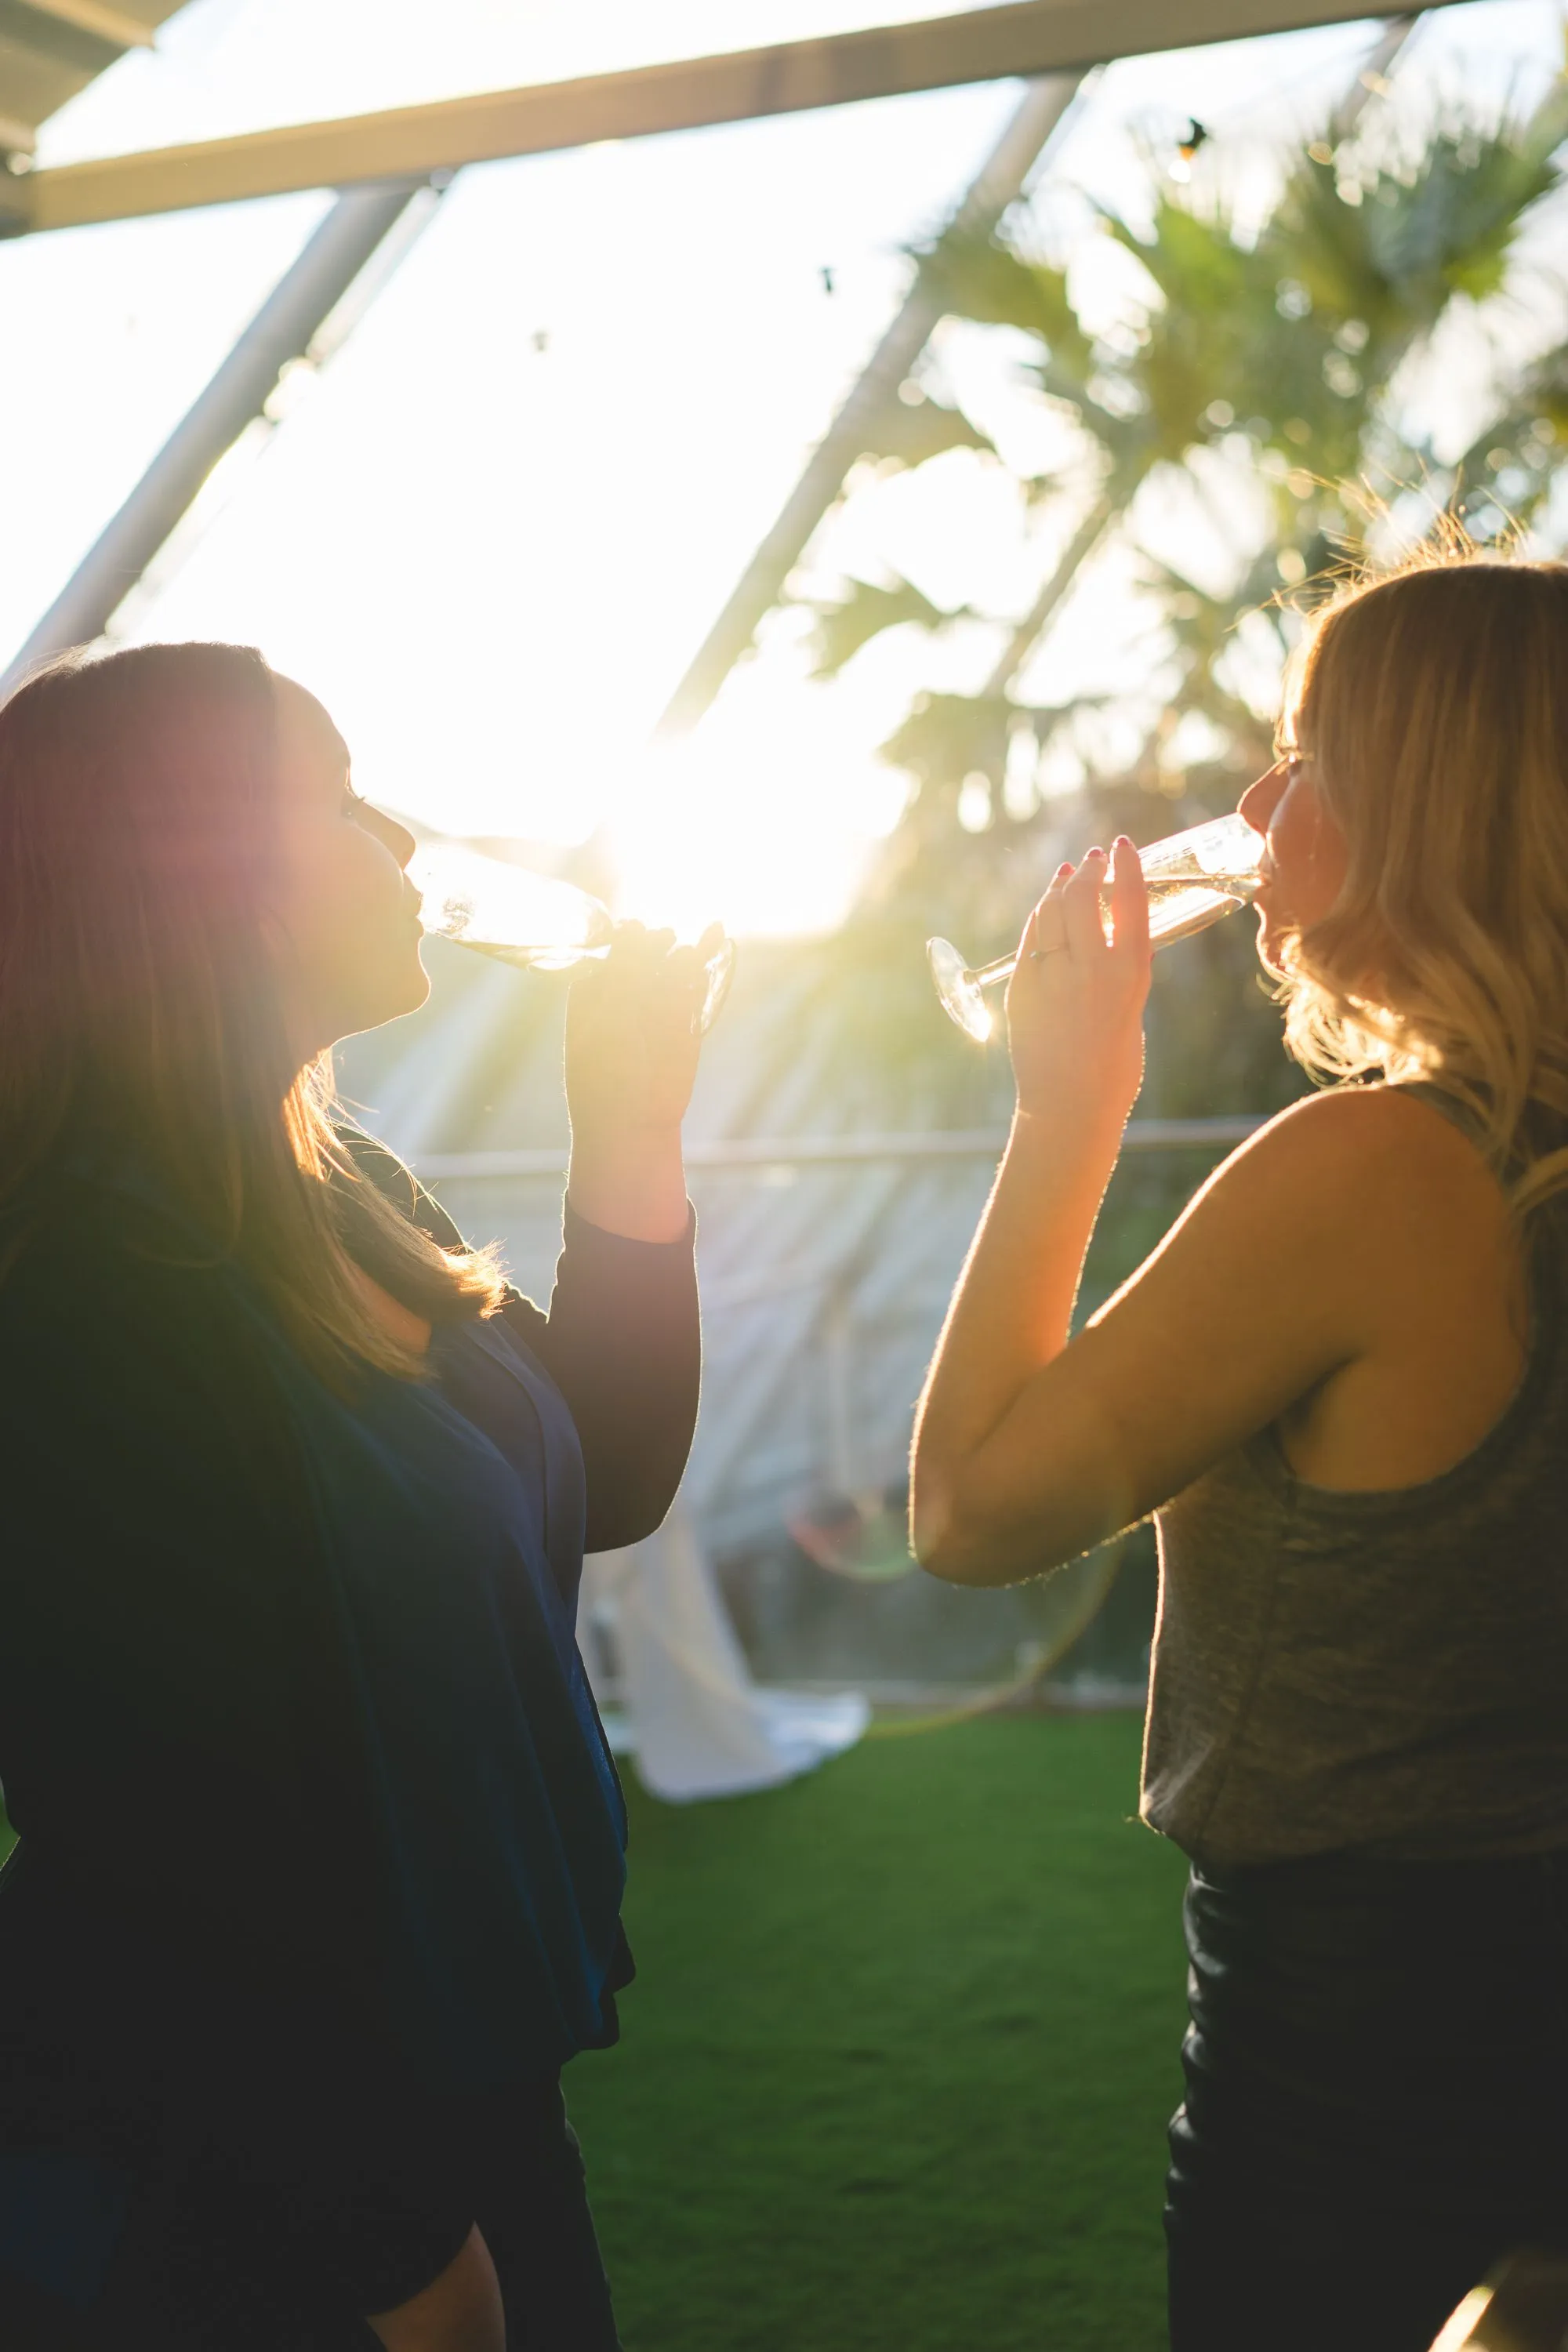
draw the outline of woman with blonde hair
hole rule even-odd
[[[1075,1338],[1068,1327],[1085,1253],[1142,1075],[1148,926],[1135,850],[1121,840],[1109,872],[1114,940],[1100,925],[1104,853],[1060,869],[1029,921],[1007,1005],[1018,1105],[1008,1148],[932,1362],[914,1444],[913,1540],[927,1569],[957,1583],[1002,1584],[1041,1572],[1152,1514],[1161,1539],[1161,1594],[1145,1743],[1142,1817],[1189,1855],[1186,2096],[1173,2121],[1167,2208],[1172,2342],[1177,2352],[1422,2352],[1462,2294],[1511,2246],[1568,2242],[1568,566],[1471,558],[1426,561],[1345,589],[1310,621],[1282,713],[1278,762],[1240,802],[1266,839],[1258,953],[1281,982],[1289,1050],[1336,1085],[1275,1118],[1209,1178],[1155,1254]]]
[[[379,2341],[392,2352],[611,2352],[616,2331],[558,2079],[575,2052],[613,2042],[630,1963],[619,1927],[626,1816],[573,1635],[583,1550],[631,1543],[658,1524],[683,1468],[698,1402],[698,1309],[679,1130],[698,1058],[699,955],[628,926],[571,995],[564,1062],[573,1138],[563,1246],[548,1314],[521,1298],[387,1152],[333,1114],[331,1046],[425,1001],[410,834],[353,792],[345,746],[321,706],[245,647],[174,644],[62,661],[29,678],[0,710],[0,1778],[18,1842],[0,1880],[0,2337],[7,2346],[170,2352],[317,2352]]]

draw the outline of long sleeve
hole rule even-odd
[[[434,1936],[411,1931],[411,1895],[439,1887],[438,1841],[413,1839],[437,1780],[413,1737],[460,1686],[475,1729],[447,1817],[479,1822],[470,1792],[503,1789],[517,1809],[476,1829],[460,1880],[487,1934],[466,1921],[447,1940],[465,1966],[500,1922],[510,1931],[501,1991],[458,1969],[466,2021],[473,1984],[516,2032],[494,2037],[497,2090],[558,2062],[560,2045],[603,2042],[595,1968],[626,1980],[614,1944],[623,1837],[602,1764],[533,1616],[518,1645],[532,1680],[514,1682],[472,1563],[489,1563],[509,1528],[421,1384],[372,1380],[352,1406],[319,1389],[224,1266],[142,1255],[120,1194],[70,1185],[51,1206],[59,1228],[24,1252],[0,1286],[0,1484],[10,1517],[0,1555],[0,1773],[21,1843],[0,1894],[0,2142],[56,2149],[133,2176],[184,2146],[227,2150],[215,2198],[288,2213],[290,2261],[326,2266],[347,2310],[384,2310],[429,2284],[464,2242],[475,2214],[465,2099],[491,2093],[453,2071],[437,2038],[444,1986],[426,1983]],[[107,2258],[119,2222],[93,2205],[85,2242]],[[519,1612],[531,1588],[517,1572],[500,1581]]]
[[[587,1500],[586,1551],[611,1549],[638,1540],[657,1529],[671,1505],[689,1455],[698,1411],[700,1360],[694,1215],[685,1234],[670,1244],[643,1242],[610,1234],[577,1215],[568,1201],[564,1207],[563,1245],[548,1314],[515,1293],[502,1312],[557,1383],[574,1417],[584,1454]]]
[[[0,1755],[17,1829],[154,1906],[199,1871],[215,1935],[240,1939],[258,1972],[320,1964],[301,1921],[326,1909],[351,1923],[360,1891],[341,1901],[343,1846],[363,1843],[363,1823],[335,1801],[353,1785],[337,1743],[348,1704],[319,1565],[320,1537],[282,1402],[225,1305],[219,1277],[205,1269],[158,1265],[99,1237],[89,1201],[66,1252],[38,1251],[11,1275],[0,1297],[5,1411],[0,1415],[0,1478],[11,1515],[1,1574],[6,1640],[0,1653]],[[101,1801],[119,1774],[160,1836],[128,1842],[123,1813]],[[310,1898],[282,1899],[309,1877]],[[269,1880],[280,1899],[257,1902]]]
[[[608,1233],[578,1215],[568,1199],[563,1211],[563,1243],[548,1311],[513,1291],[502,1314],[558,1386],[573,1416],[584,1455],[587,1507],[586,1551],[606,1550],[635,1542],[657,1529],[674,1499],[689,1454],[697,1418],[700,1367],[700,1314],[695,1265],[695,1217],[684,1235],[670,1243],[649,1243]],[[468,1246],[449,1215],[384,1145],[345,1125],[339,1131],[362,1173],[445,1248]]]

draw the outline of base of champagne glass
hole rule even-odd
[[[935,937],[927,942],[928,963],[940,1002],[951,1019],[976,1042],[984,1043],[990,1038],[994,1024],[993,1014],[963,956],[948,940]]]
[[[553,949],[529,949],[525,959],[518,958],[519,967],[545,974],[571,971],[584,960],[596,958],[605,952],[602,948],[567,947]],[[494,950],[480,941],[482,951],[495,953]],[[508,960],[503,954],[498,960]]]

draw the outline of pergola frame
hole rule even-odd
[[[476,163],[986,81],[1075,70],[1109,58],[1358,19],[1369,14],[1363,0],[1014,0],[1008,5],[911,23],[300,125],[0,177],[0,235],[35,233],[309,189],[430,175]],[[87,0],[56,0],[61,14],[79,11]]]

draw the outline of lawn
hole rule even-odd
[[[1161,2207],[1164,2121],[1179,2094],[1178,2045],[1184,2020],[1180,1857],[1135,1824],[1139,1725],[1134,1717],[1007,1716],[919,1737],[875,1740],[806,1780],[766,1795],[677,1810],[634,1790],[630,1930],[642,1973],[624,1997],[622,2045],[576,2062],[567,2078],[628,2352],[1155,2352],[1163,2344]]]

